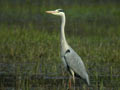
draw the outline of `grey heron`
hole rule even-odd
[[[65,35],[64,29],[65,25],[65,20],[66,22],[65,15],[65,14],[63,10],[61,9],[56,9],[58,10],[50,11],[46,11],[46,13],[47,13],[55,15],[60,16],[62,21],[61,24],[61,57],[64,64],[67,69],[70,73],[72,75],[74,84],[75,84],[75,77],[77,77],[82,78],[89,86],[90,84],[89,77],[84,64],[81,58],[69,45],[66,40]]]

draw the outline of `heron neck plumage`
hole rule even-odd
[[[65,16],[64,13],[61,17],[62,22],[61,25],[61,46],[64,47],[67,45],[67,41],[66,41],[64,27],[65,29],[65,24],[66,18],[65,20]]]

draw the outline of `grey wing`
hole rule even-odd
[[[71,48],[69,49],[70,51],[66,53],[64,57],[65,57],[65,60],[70,69],[71,69],[82,78],[86,80],[89,85],[89,78],[87,73],[83,62],[78,54]]]

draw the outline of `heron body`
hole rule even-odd
[[[61,17],[61,23],[62,21],[61,26],[61,57],[64,64],[66,68],[70,73],[73,77],[74,83],[75,81],[75,77],[79,77],[86,81],[87,84],[90,85],[89,77],[86,71],[85,65],[84,64],[81,58],[80,57],[68,44],[65,37],[64,26],[65,28],[65,24],[66,18],[65,20],[65,15],[62,9],[58,9],[54,11],[45,11],[48,13],[52,13],[50,14],[56,15]]]

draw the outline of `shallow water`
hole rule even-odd
[[[32,72],[36,69],[33,70],[37,63],[16,63],[12,64],[8,63],[0,63],[0,82],[1,88],[5,88],[5,90],[16,90],[16,88],[20,90],[26,90],[27,87],[27,90],[61,90],[66,90],[68,88],[68,84],[69,74],[67,75],[65,71],[62,72],[62,69],[64,68],[58,68],[63,66],[60,65],[57,65],[57,71],[59,72],[52,73],[54,72],[46,71],[46,72],[42,70],[42,65],[39,65],[39,68],[37,72],[36,73]],[[110,74],[109,69],[109,68],[101,67],[101,70],[99,66],[97,69],[91,70],[90,68],[89,73],[91,85],[88,87],[85,84],[83,80],[77,79],[76,80],[76,87],[75,85],[76,90],[80,90],[78,89],[82,88],[82,90],[87,90],[87,88],[89,88],[89,90],[100,90],[98,89],[105,90],[119,90],[120,87],[119,86],[120,75],[118,75]],[[45,71],[48,68],[51,68],[52,65],[50,63],[48,67],[48,65],[44,65],[44,67],[46,67]],[[99,72],[95,74],[92,73],[95,72]],[[60,74],[62,73],[65,73],[65,75]],[[108,73],[103,75],[103,73],[106,73],[106,72]],[[72,88],[74,87],[72,83]]]

